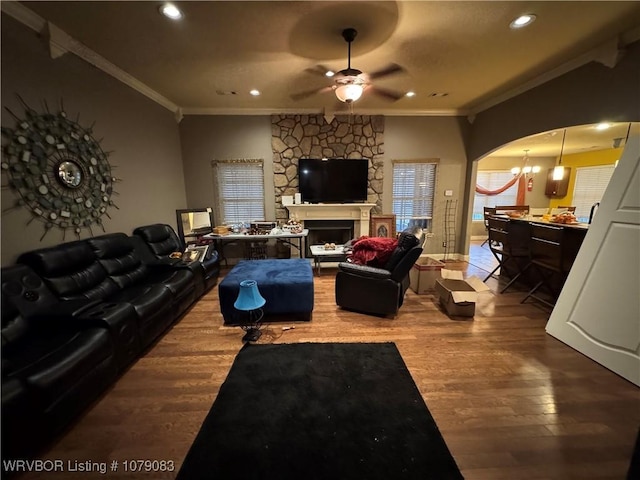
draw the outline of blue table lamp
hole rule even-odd
[[[239,294],[233,306],[238,310],[248,312],[247,322],[240,325],[242,329],[246,332],[242,340],[249,342],[255,342],[261,337],[260,325],[263,315],[263,311],[261,307],[267,302],[261,295],[255,280],[244,280],[240,282]]]

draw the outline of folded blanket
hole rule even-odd
[[[388,261],[399,241],[395,238],[375,237],[361,237],[361,238],[353,244],[352,254],[349,258],[352,263],[363,265],[367,265],[382,268]]]

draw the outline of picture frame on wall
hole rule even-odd
[[[396,214],[389,214],[387,215],[371,215],[370,222],[370,236],[375,237],[396,238],[396,233],[395,229],[396,221]]]

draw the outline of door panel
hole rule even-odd
[[[640,134],[636,124],[609,184],[547,325],[546,332],[634,383],[640,386],[640,166]]]

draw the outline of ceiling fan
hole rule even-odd
[[[404,71],[402,67],[396,64],[390,64],[385,68],[369,74],[364,73],[357,69],[351,67],[351,44],[357,35],[357,30],[353,28],[347,28],[342,31],[342,36],[348,44],[348,63],[347,68],[339,71],[335,74],[324,66],[319,65],[309,71],[316,74],[320,73],[325,76],[332,77],[334,84],[330,86],[298,93],[291,96],[293,100],[301,100],[316,94],[330,91],[334,91],[337,98],[342,102],[350,104],[358,100],[365,90],[369,91],[386,99],[394,101],[398,100],[405,95],[399,92],[374,86],[369,82],[386,76]]]

